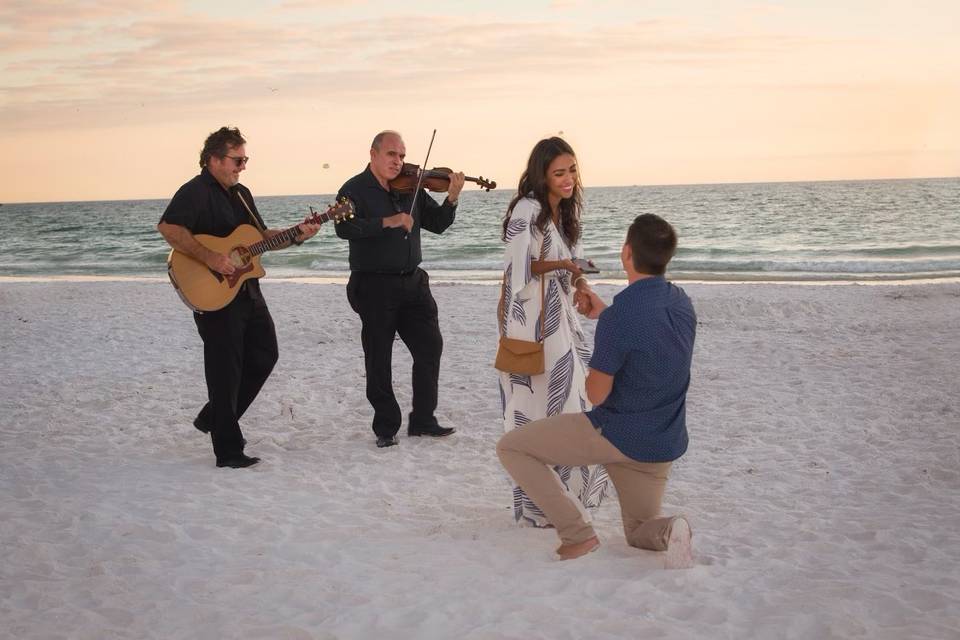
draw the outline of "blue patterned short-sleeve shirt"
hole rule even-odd
[[[685,418],[685,407],[697,321],[693,305],[684,291],[660,276],[637,280],[615,296],[612,304],[601,313],[595,331],[595,345],[590,367],[614,377],[612,390],[603,403],[586,414],[596,428],[626,456],[641,462],[666,462],[679,458],[687,450],[688,440]]]

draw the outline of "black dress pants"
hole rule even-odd
[[[407,427],[426,427],[438,425],[434,414],[438,400],[438,381],[443,342],[439,327],[437,306],[430,291],[428,274],[419,268],[405,275],[352,272],[347,287],[347,297],[352,308],[360,316],[362,324],[361,340],[365,357],[366,395],[374,410],[373,430],[377,436],[392,437],[400,430],[401,412],[392,387],[392,354],[394,339],[398,333],[412,355],[412,409]]]
[[[200,411],[199,420],[210,427],[215,455],[218,462],[243,453],[244,441],[238,421],[256,397],[278,359],[278,347],[274,324],[266,304],[257,289],[254,298],[245,286],[233,301],[221,310],[193,315],[204,344],[204,363],[209,402]]]

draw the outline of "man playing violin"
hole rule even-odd
[[[374,137],[370,151],[370,161],[366,169],[346,182],[339,191],[338,198],[346,197],[355,204],[355,217],[336,225],[336,235],[349,241],[349,260],[351,275],[346,289],[348,301],[362,321],[361,341],[365,357],[366,395],[374,410],[373,427],[378,448],[396,445],[401,422],[401,411],[392,387],[392,353],[394,338],[398,333],[413,357],[413,392],[407,432],[409,436],[449,436],[455,429],[440,427],[434,414],[437,406],[439,371],[443,342],[439,327],[437,306],[430,290],[428,274],[419,267],[422,258],[420,228],[438,234],[443,233],[454,221],[458,198],[464,184],[464,173],[449,173],[449,188],[444,202],[440,205],[424,191],[403,193],[391,188],[390,182],[400,175],[406,153],[401,135],[394,131],[383,131]]]

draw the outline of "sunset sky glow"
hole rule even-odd
[[[532,144],[559,131],[575,147],[586,186],[946,176],[960,176],[960,4],[954,1],[874,2],[632,2],[625,0],[453,3],[303,0],[175,2],[6,0],[0,8],[0,202],[144,198],[167,198],[198,169],[197,156],[204,137],[222,124],[237,125],[247,138],[251,162],[242,179],[257,195],[331,193],[365,165],[371,136],[387,127],[404,133],[410,161],[420,164],[433,128],[439,130],[430,163],[496,179],[505,188],[514,188]]]

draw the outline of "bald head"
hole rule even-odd
[[[372,142],[371,149],[379,151],[385,139],[389,138],[399,140],[402,144],[402,137],[399,132],[392,130],[385,130],[377,133]]]

